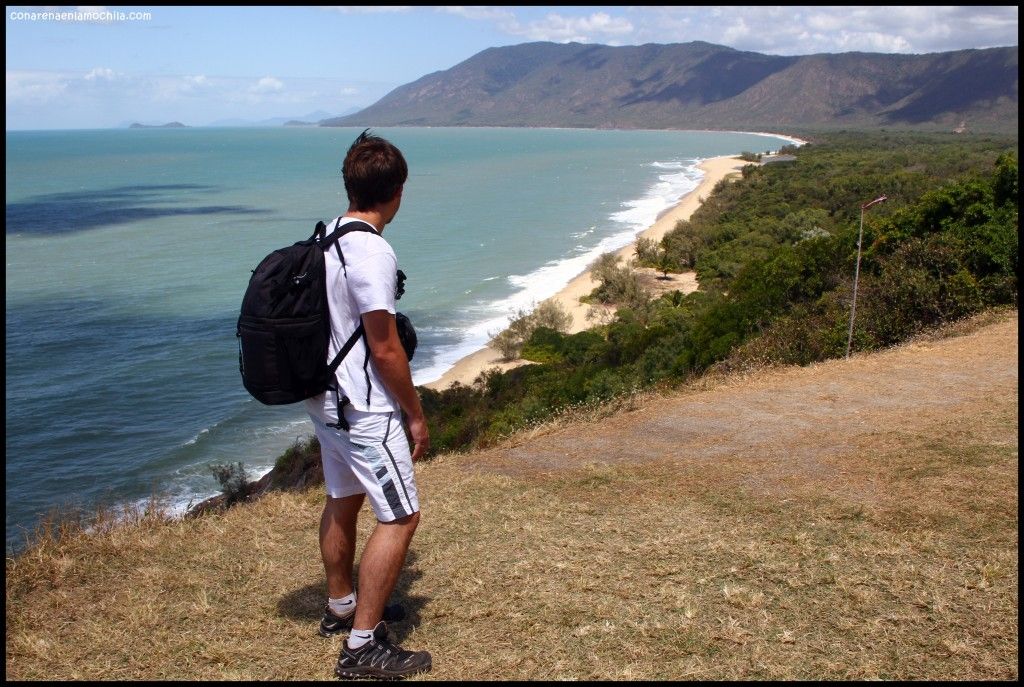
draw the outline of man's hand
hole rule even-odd
[[[414,445],[411,457],[414,462],[427,452],[430,446],[430,441],[428,427],[425,419],[422,415],[417,418],[409,418],[407,424],[410,438]]]
[[[399,339],[395,322],[395,316],[383,309],[364,313],[362,317],[368,343],[376,367],[385,385],[398,402],[406,420],[410,440],[414,443],[412,460],[417,461],[429,448],[429,434],[426,421],[418,395],[413,385],[407,357]]]

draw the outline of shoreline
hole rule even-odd
[[[732,174],[738,174],[742,167],[751,163],[741,160],[735,154],[705,159],[697,165],[705,174],[696,187],[680,198],[676,204],[659,213],[654,223],[636,235],[630,243],[614,253],[627,261],[633,256],[636,240],[640,238],[648,238],[657,242],[681,220],[689,219],[718,182]],[[528,363],[522,360],[504,361],[501,354],[496,349],[487,346],[461,358],[438,379],[419,385],[439,392],[457,383],[470,386],[480,373],[493,368],[504,371]],[[579,274],[549,299],[558,302],[573,318],[569,333],[578,333],[595,325],[586,317],[593,306],[580,303],[579,298],[588,294],[598,285],[589,269]],[[692,272],[686,272],[676,276],[681,280],[684,294],[697,289],[697,284]]]

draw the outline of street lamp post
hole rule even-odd
[[[860,226],[857,245],[857,256],[855,274],[848,338],[845,357],[849,359],[852,340],[856,307],[856,303],[859,277],[859,268],[861,260],[861,253],[865,210],[874,205],[887,200],[887,196],[883,195],[861,206],[860,221]]]

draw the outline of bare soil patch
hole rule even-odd
[[[893,432],[913,433],[954,418],[982,410],[994,397],[1016,398],[1018,382],[1017,347],[1017,321],[1015,315],[979,331],[937,340],[921,340],[879,353],[852,356],[849,360],[835,360],[804,367],[789,367],[707,379],[691,389],[665,396],[649,396],[634,410],[585,424],[520,436],[505,445],[463,458],[468,467],[513,475],[542,474],[583,465],[667,461],[700,464],[727,457],[746,460],[759,467],[749,478],[765,490],[777,489],[789,475],[830,484],[828,488],[872,491],[871,486],[841,478],[836,459]]]

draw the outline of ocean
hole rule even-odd
[[[347,205],[340,174],[342,156],[360,129],[283,127],[279,129],[172,129],[6,132],[6,532],[8,552],[17,549],[45,513],[143,502],[155,495],[175,513],[220,491],[209,465],[241,462],[252,479],[266,473],[284,449],[313,432],[300,406],[266,407],[253,400],[241,386],[234,324],[251,271],[269,251],[309,237],[316,222],[342,214]],[[460,358],[484,346],[515,312],[554,294],[602,253],[623,247],[700,181],[699,161],[719,155],[775,150],[792,140],[779,136],[729,132],[633,131],[477,128],[384,128],[375,131],[401,148],[411,168],[400,213],[384,232],[408,278],[400,308],[415,323],[420,342],[412,369],[417,385],[436,380]]]

